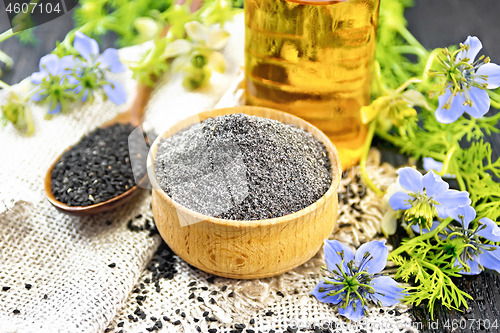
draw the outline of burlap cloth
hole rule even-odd
[[[364,322],[355,327],[340,318],[333,307],[319,302],[309,294],[321,278],[319,267],[324,264],[322,252],[301,267],[277,277],[250,281],[240,281],[214,277],[188,265],[180,257],[176,261],[176,273],[173,279],[160,279],[160,293],[153,284],[143,282],[152,276],[146,268],[162,241],[159,236],[150,236],[148,232],[131,232],[126,223],[140,213],[137,224],[152,218],[149,192],[145,191],[135,199],[114,211],[89,217],[72,217],[59,212],[48,203],[43,194],[43,178],[48,167],[67,146],[78,141],[81,136],[126,109],[129,105],[116,106],[108,101],[97,100],[91,105],[87,104],[75,107],[69,114],[56,116],[51,121],[43,120],[44,111],[32,103],[31,108],[35,119],[36,131],[32,137],[21,136],[11,125],[0,130],[0,332],[143,332],[155,330],[165,332],[205,332],[216,327],[218,333],[238,329],[234,324],[245,324],[247,329],[265,332],[274,329],[280,332],[293,329],[293,323],[304,325],[317,322],[330,327],[335,323],[338,331],[347,332],[372,331],[395,332],[410,330],[411,320],[405,305],[383,310],[374,308]],[[180,119],[214,107],[235,80],[243,63],[244,23],[242,14],[227,26],[231,37],[225,51],[227,70],[223,75],[214,73],[209,87],[195,92],[187,92],[181,85],[182,79],[179,75],[165,76],[156,87],[146,111],[145,128],[161,133]],[[339,215],[340,228],[331,235],[355,246],[380,234],[381,200],[368,190],[363,196],[355,194],[365,190],[354,171],[343,179],[340,190],[346,194],[347,204],[340,204]],[[376,152],[372,157],[370,170],[377,182],[385,186],[396,177],[390,166],[379,167]],[[129,71],[115,77],[128,91],[128,104],[133,100],[136,84]],[[147,295],[140,308],[148,317],[134,321],[138,295]],[[120,57],[129,58],[140,52],[140,48],[120,49]],[[131,292],[142,284],[147,292],[139,294]],[[0,104],[5,104],[7,91],[0,91]],[[225,98],[224,105],[235,103],[234,95]],[[155,327],[151,317],[163,322]],[[353,203],[361,208],[361,212],[352,208]],[[189,297],[195,287],[196,297]],[[114,268],[107,266],[116,263]]]

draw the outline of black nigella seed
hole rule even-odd
[[[217,331],[217,329],[213,328],[211,329],[209,329],[208,332],[211,333],[216,333]]]
[[[242,330],[238,329],[234,329],[229,331],[231,332],[229,333],[242,333]]]
[[[44,294],[43,299],[46,300],[48,299],[48,295],[46,294]]]
[[[193,287],[188,290],[191,292],[195,290],[197,290],[197,287]]]
[[[106,328],[104,332],[107,333],[113,330],[111,329],[113,328]]]
[[[191,293],[188,298],[189,299],[193,299],[195,297],[194,293]]]
[[[198,326],[196,326],[196,330],[199,332],[201,332],[201,328]]]
[[[251,329],[247,329],[246,332],[247,333],[254,333],[255,331]]]
[[[243,324],[242,324],[236,323],[238,324],[234,324],[234,328],[239,329],[244,329],[246,326]]]
[[[266,316],[270,316],[274,315],[274,312],[270,311],[268,311],[267,313],[266,311]]]
[[[280,291],[278,291],[277,294],[278,296],[283,297],[284,297],[284,294]]]
[[[210,304],[214,304],[217,302],[213,299],[215,298],[212,298],[209,300]]]
[[[207,317],[209,313],[210,312],[207,311],[203,312],[203,317]]]
[[[176,309],[175,312],[177,314],[181,313],[180,312],[180,309]]]
[[[249,323],[253,325],[255,323],[255,319],[252,318],[249,322]]]
[[[206,291],[208,290],[208,287],[204,286],[200,288],[203,290]]]
[[[52,191],[56,199],[70,206],[88,206],[109,200],[127,191],[135,185],[135,181],[129,154],[128,137],[134,129],[132,125],[117,124],[106,128],[98,128],[85,136],[69,150],[63,153],[61,157],[56,163],[52,171],[51,183]],[[146,162],[146,154],[144,154],[144,162]]]
[[[140,288],[143,289],[145,288],[145,285],[142,283],[140,283]]]
[[[234,220],[259,220],[280,217],[300,210],[319,200],[330,188],[332,180],[331,164],[325,146],[311,134],[302,129],[273,120],[239,113],[210,118],[160,141],[155,160],[155,170],[159,186],[179,204],[200,213],[218,218]],[[212,165],[215,179],[223,179],[224,167],[229,164],[231,174],[246,174],[246,183],[248,189],[243,201],[232,195],[233,189],[222,181],[209,182],[197,175],[205,173],[207,161]],[[190,183],[189,188],[185,186],[181,191],[174,190],[180,183]],[[209,196],[204,195],[215,189],[222,195]],[[230,163],[235,156],[240,156],[241,163]],[[188,159],[190,171],[185,173],[184,167]],[[191,149],[184,149],[188,143]],[[230,205],[231,201],[239,204]]]
[[[109,225],[107,226],[112,225],[112,222],[108,220],[107,222],[106,220],[106,225]]]
[[[204,302],[204,299],[202,297],[198,296],[197,299],[199,302]]]
[[[228,297],[234,297],[235,296],[234,292],[232,292],[228,294]]]
[[[140,312],[141,314],[141,310],[138,306],[134,312],[134,314],[139,315]]]
[[[146,296],[138,296],[135,298],[139,301],[144,301],[145,297]]]
[[[195,321],[193,322],[199,322],[199,319],[197,318],[192,319]]]
[[[119,327],[123,327],[124,326],[124,322],[122,322],[124,321],[120,322],[116,325]]]
[[[151,281],[149,278],[146,278],[144,281],[144,282],[149,284]]]
[[[132,315],[128,315],[128,318],[131,320],[135,319],[134,318],[134,316]]]
[[[155,324],[155,328],[156,326],[159,330],[160,329],[164,326],[163,325],[161,321],[157,321]]]
[[[161,290],[161,289],[158,285],[156,288],[156,292],[158,292],[158,294]]]
[[[135,288],[133,291],[133,293],[140,293],[141,289],[140,291],[140,288]]]
[[[166,321],[170,321],[170,318],[166,316],[163,316],[163,320]]]
[[[186,316],[184,312],[181,312],[181,317],[185,318]]]
[[[298,330],[298,328],[294,327],[296,328],[293,328],[290,326],[287,327],[287,332],[292,333],[296,333]]]
[[[2,288],[3,291],[9,291],[7,290],[11,289],[11,287],[5,286],[3,287]]]
[[[189,283],[188,286],[188,287],[192,287],[193,286],[197,284],[195,283],[197,282],[193,281]]]
[[[276,331],[271,329],[268,333],[276,333],[274,332]]]
[[[32,285],[30,284],[26,284],[25,287],[28,291],[29,290],[32,288]]]
[[[20,314],[20,310],[16,309],[12,312],[15,314]]]
[[[108,267],[113,268],[117,267],[116,266],[116,263],[112,263],[108,265]]]
[[[212,295],[216,295],[217,293],[217,291],[215,290],[210,293]]]
[[[138,214],[134,217],[137,219],[142,218],[142,214]]]
[[[212,284],[213,282],[214,284],[215,277],[212,276],[212,277],[206,279],[207,282]]]
[[[214,317],[208,317],[208,321],[212,322],[216,322],[218,320]]]
[[[123,333],[123,330],[119,330],[121,331],[118,331],[118,333]]]
[[[150,318],[152,321],[157,321],[157,318],[153,316]]]
[[[223,292],[227,290],[227,286],[223,286],[221,289],[222,293]]]
[[[173,322],[173,325],[180,325],[181,323],[181,321],[179,320],[175,320],[177,321]]]

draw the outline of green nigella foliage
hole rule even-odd
[[[404,9],[412,5],[412,0],[381,0],[381,5],[376,58],[377,63],[372,90],[374,100],[378,100],[376,107],[380,119],[372,121],[370,125],[371,132],[399,148],[401,152],[417,160],[428,157],[444,164],[440,174],[454,174],[460,190],[469,192],[470,198],[479,218],[488,217],[498,223],[500,216],[500,160],[493,160],[491,145],[485,141],[485,135],[499,132],[498,125],[500,114],[474,119],[468,116],[463,116],[451,124],[442,124],[437,121],[434,112],[438,105],[437,93],[431,93],[436,90],[438,80],[431,74],[439,69],[439,56],[446,52],[453,52],[458,48],[427,50],[407,31]],[[429,238],[424,241],[404,241],[388,258],[399,266],[396,276],[412,284],[405,290],[409,293],[405,298],[406,302],[416,306],[425,301],[431,314],[437,301],[446,308],[463,309],[471,297],[456,286],[451,278],[460,277],[459,270],[451,265],[455,255],[456,245],[443,241]],[[401,123],[397,126],[379,126],[390,122],[380,117],[393,114],[387,110],[380,110],[381,97],[401,86],[413,78],[418,78],[407,88],[419,92],[426,97],[426,103],[430,108],[420,108],[416,120]],[[498,90],[488,91],[492,107],[500,109],[500,94]],[[427,226],[435,213],[429,210],[426,215],[421,217]],[[417,61],[408,60],[408,55]]]

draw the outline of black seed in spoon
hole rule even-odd
[[[86,135],[75,145],[63,154],[52,170],[52,191],[56,199],[70,206],[88,206],[109,200],[127,191],[135,185],[134,175],[129,155],[128,138],[134,128],[129,124],[118,124],[105,128],[99,128]]]

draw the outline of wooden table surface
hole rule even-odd
[[[406,15],[409,25],[409,29],[422,44],[428,48],[442,47],[463,42],[469,34],[478,36],[484,45],[483,54],[490,56],[493,62],[500,63],[500,4],[497,0],[417,0],[415,7],[407,10]],[[412,310],[416,323],[422,323],[424,332],[452,332],[453,320],[457,323],[466,320],[468,329],[459,329],[454,332],[500,332],[499,328],[488,328],[488,323],[496,323],[500,328],[500,276],[495,272],[484,272],[476,277],[465,277],[457,280],[459,287],[468,292],[475,300],[469,302],[469,308],[465,312],[451,311],[440,309],[433,321],[423,305]],[[72,29],[73,23],[69,13],[53,21],[36,28],[35,34],[41,42],[36,46],[22,46],[14,37],[0,44],[0,49],[10,55],[15,61],[14,69],[4,74],[1,80],[10,84],[17,83],[38,69],[38,62],[41,57],[54,49],[56,40],[62,40],[67,32]],[[395,165],[402,165],[405,161],[404,157],[396,153],[394,148],[378,145],[383,151],[383,159]],[[0,2],[0,33],[9,28],[3,2]],[[495,160],[500,154],[500,135],[496,134],[487,139],[492,143]],[[113,46],[114,35],[104,37],[103,48]],[[472,322],[474,327],[469,328]]]

